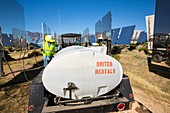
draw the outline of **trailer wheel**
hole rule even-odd
[[[163,57],[159,54],[154,54],[153,57],[153,61],[156,62],[160,63],[162,61]]]

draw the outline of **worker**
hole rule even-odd
[[[54,55],[56,46],[55,41],[55,39],[50,35],[46,35],[44,41],[42,43],[42,51],[44,62],[44,67],[47,66],[47,65],[52,59]]]
[[[93,46],[92,45],[92,44],[89,39],[85,38],[85,47]]]
[[[97,42],[98,46],[104,46],[103,41],[103,37],[99,37]]]

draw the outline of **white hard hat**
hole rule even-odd
[[[50,35],[46,35],[45,38],[46,41],[51,42],[55,42],[55,39]]]
[[[103,37],[99,37],[98,39],[101,40],[99,39],[103,40]]]

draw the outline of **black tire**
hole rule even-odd
[[[154,62],[156,62],[160,63],[162,61],[163,57],[162,56],[158,54],[154,54],[153,57],[152,57]]]

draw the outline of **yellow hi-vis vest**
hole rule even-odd
[[[101,44],[97,43],[95,44],[98,46],[104,46],[104,44],[100,43]]]
[[[42,44],[42,50],[43,48],[42,52],[43,56],[53,56],[55,52],[55,45],[56,47],[55,42],[51,43],[50,44],[49,46],[47,41],[43,41]]]

